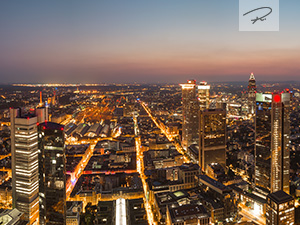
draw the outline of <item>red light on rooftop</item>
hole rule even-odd
[[[37,126],[39,126],[39,122],[37,122]]]
[[[44,127],[43,125],[43,129],[46,129],[45,125]]]
[[[65,130],[63,129],[65,128],[61,127],[61,131]]]
[[[274,99],[274,102],[278,102],[277,103],[281,101],[281,99],[280,95],[275,95],[273,99]]]

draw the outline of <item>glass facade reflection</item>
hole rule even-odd
[[[263,94],[262,93],[256,94],[256,120],[255,127],[256,131],[255,154],[255,185],[265,193],[282,190],[289,194],[289,182],[290,154],[289,147],[290,129],[290,92],[283,93]]]
[[[199,152],[200,150],[199,158],[199,162],[202,170],[206,171],[206,165],[213,163],[218,163],[224,167],[225,167],[226,163],[226,111],[222,109],[207,109],[209,110],[204,110],[200,112],[199,135],[200,138],[199,143]]]
[[[58,225],[66,223],[66,195],[65,160],[64,137],[64,126],[59,124],[48,122],[46,122],[39,125],[39,169],[40,167],[39,174],[40,188],[39,192],[40,198],[40,224],[56,224]]]

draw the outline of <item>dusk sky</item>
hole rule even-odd
[[[84,0],[19,1],[9,0],[0,2],[0,83],[37,83],[41,82],[96,83],[113,82],[117,83],[142,82],[164,82],[175,83],[185,81],[190,78],[211,81],[246,81],[253,71],[257,80],[272,81],[300,80],[300,0],[280,0],[280,32],[239,32],[239,0]]]

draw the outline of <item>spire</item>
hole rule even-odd
[[[249,80],[255,80],[254,74],[252,73],[251,72]]]

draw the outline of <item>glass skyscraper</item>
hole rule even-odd
[[[209,94],[210,89],[210,85],[207,85],[207,82],[200,82],[200,85],[197,86],[198,90],[198,99],[200,106],[200,110],[208,109],[209,108],[210,92]]]
[[[291,94],[288,92],[283,93],[279,93],[268,94],[256,93],[256,115],[255,128],[256,134],[255,141],[255,186],[264,194],[281,190],[289,194],[289,181],[290,155],[289,147],[290,125],[290,121],[289,117],[290,113],[290,98]]]
[[[198,143],[199,137],[199,133],[198,129],[199,123],[199,106],[197,98],[196,87],[196,81],[194,80],[188,80],[188,82],[184,84],[181,84],[182,90],[182,103],[183,101],[182,110],[183,119],[182,128],[182,146],[186,151],[190,145],[193,144]]]
[[[39,151],[39,184],[40,207],[40,224],[59,225],[66,224],[66,176],[64,138],[64,126],[56,123],[49,122],[46,122],[39,124],[38,129],[39,141],[38,145]]]
[[[218,163],[225,168],[226,164],[226,110],[222,109],[208,109],[200,111],[199,126],[199,138],[200,136],[199,145],[199,163],[203,171],[206,171],[207,165],[213,163]]]

